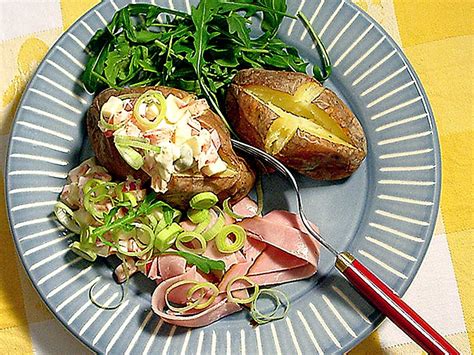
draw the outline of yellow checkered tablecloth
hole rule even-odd
[[[474,146],[471,139],[474,134],[473,84],[474,46],[474,0],[353,0],[377,20],[402,47],[423,82],[435,114],[441,144],[443,176],[441,205],[434,236],[425,259],[419,272],[404,298],[410,304],[429,322],[466,355],[474,350],[474,280],[470,259],[474,253],[474,186],[473,176]],[[48,49],[63,31],[99,0],[0,0],[0,157],[4,160],[13,115],[25,85]],[[89,353],[87,349],[68,333],[46,308],[29,282],[18,260],[8,226],[4,202],[0,208],[0,353]],[[379,329],[351,352],[353,353],[382,354],[397,353],[421,353],[418,347],[389,321],[385,321]],[[2,185],[0,193],[5,193]]]

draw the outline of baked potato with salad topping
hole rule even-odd
[[[254,185],[255,175],[248,163],[242,158],[236,155],[231,145],[229,133],[220,118],[210,110],[205,100],[199,100],[192,94],[173,88],[157,86],[153,87],[127,88],[120,90],[108,89],[100,93],[94,100],[87,114],[87,128],[90,140],[97,159],[115,178],[124,179],[129,175],[144,182],[150,181],[153,189],[161,194],[162,199],[177,207],[185,208],[192,196],[200,192],[209,191],[215,193],[221,201],[229,197],[235,202],[246,196]]]
[[[347,177],[357,169],[367,154],[366,140],[362,126],[347,106],[330,90],[324,87],[316,80],[302,73],[254,69],[245,69],[237,73],[227,93],[226,106],[229,121],[241,139],[273,155],[286,165],[309,177],[320,180],[333,180]]]

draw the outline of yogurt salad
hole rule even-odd
[[[174,173],[183,173],[193,175],[213,176],[227,171],[227,163],[220,157],[218,152],[221,144],[217,131],[202,127],[198,119],[209,107],[205,99],[192,99],[183,100],[172,94],[166,97],[159,91],[149,90],[142,94],[129,94],[118,96],[111,96],[101,109],[100,114],[99,128],[108,137],[113,136],[115,145],[119,153],[130,166],[136,170],[143,169],[151,178],[151,188],[157,192],[164,193],[168,190],[168,184]]]

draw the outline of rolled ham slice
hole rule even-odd
[[[150,266],[147,272],[147,277],[151,279],[151,280],[155,280],[158,284],[159,283],[162,281],[162,278],[159,273],[158,266],[158,258],[154,258],[152,261]]]
[[[264,216],[265,220],[273,222],[279,224],[294,228],[309,234],[309,233],[298,215],[292,213],[285,210],[274,210]],[[315,224],[310,222],[313,228],[319,233],[319,228]],[[318,248],[319,250],[319,243]]]
[[[284,211],[279,211],[273,215],[275,211],[262,218],[258,217],[247,219],[239,223],[248,233],[248,238],[255,239],[265,243],[267,246],[264,252],[258,257],[249,270],[247,275],[255,282],[261,285],[277,284],[301,279],[309,277],[316,273],[320,250],[317,241],[308,234],[299,229],[303,225],[298,220],[294,214]]]

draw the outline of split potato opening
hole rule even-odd
[[[313,103],[321,94],[325,89],[313,81],[300,86],[293,95],[291,94],[259,85],[253,85],[249,86],[244,89],[247,93],[265,105],[279,117],[274,121],[270,127],[265,140],[265,150],[271,154],[275,154],[281,151],[291,138],[300,130],[335,143],[351,147],[350,140],[335,120],[329,116],[326,112]]]

